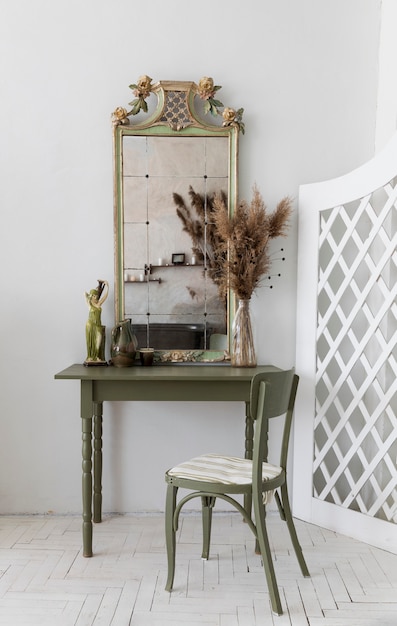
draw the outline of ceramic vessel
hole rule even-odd
[[[154,358],[154,349],[152,348],[142,348],[139,350],[140,354],[140,361],[143,366],[150,366],[153,364]]]
[[[111,362],[116,367],[129,367],[135,364],[135,361],[138,344],[137,339],[133,331],[130,319],[121,320],[112,330],[111,337]]]

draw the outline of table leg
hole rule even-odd
[[[92,400],[92,381],[81,381],[81,407],[82,429],[82,494],[83,516],[83,556],[88,557],[92,557],[92,537],[93,533],[92,524],[92,409],[93,405]]]
[[[253,449],[254,427],[254,421],[251,416],[250,411],[250,404],[247,400],[245,403],[246,408],[245,419],[245,458],[252,460],[253,456]],[[247,512],[251,515],[252,505],[252,495],[244,495],[244,507]]]
[[[102,402],[99,402],[94,404],[94,442],[93,465],[94,484],[93,491],[93,521],[99,524],[102,520],[102,438],[103,406]]]

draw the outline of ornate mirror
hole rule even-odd
[[[217,249],[211,218],[212,204],[215,194],[222,194],[226,200],[229,212],[233,212],[237,196],[238,132],[244,129],[241,119],[242,111],[225,108],[216,97],[218,89],[210,78],[203,78],[198,83],[161,81],[152,85],[150,77],[142,76],[136,85],[130,85],[135,97],[129,111],[119,106],[113,114],[114,135],[115,225],[115,312],[116,322],[130,317],[140,347],[153,347],[159,361],[220,361],[227,359],[229,330],[234,305],[230,295],[219,297],[216,277]]]

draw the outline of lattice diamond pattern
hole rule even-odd
[[[320,220],[317,345],[316,402],[314,469],[314,497],[375,517],[397,523],[397,253],[397,177],[382,188],[359,200],[321,212]]]
[[[192,120],[187,104],[187,97],[186,92],[172,91],[166,91],[166,102],[161,120],[169,124],[172,129],[181,129],[191,124]]]

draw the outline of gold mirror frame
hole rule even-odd
[[[152,84],[150,77],[142,76],[136,85],[129,85],[136,97],[130,104],[132,108],[128,111],[122,107],[118,107],[113,114],[114,168],[114,230],[115,252],[115,319],[116,323],[128,317],[132,317],[132,326],[134,327],[133,315],[126,314],[126,225],[125,216],[127,199],[124,172],[126,165],[125,143],[130,137],[153,138],[166,138],[172,141],[179,138],[224,138],[227,143],[227,186],[226,193],[229,213],[233,214],[237,200],[238,174],[238,143],[239,131],[244,132],[244,126],[241,120],[243,109],[236,110],[224,106],[215,96],[220,87],[214,85],[211,78],[202,78],[199,83],[179,81],[162,81]],[[235,301],[233,293],[229,291],[226,300],[225,324],[227,339],[226,349],[219,350],[205,345],[203,349],[176,349],[157,350],[155,345],[155,362],[214,363],[228,362],[230,351],[230,331],[235,309]],[[145,283],[147,278],[147,273],[152,271],[152,264],[146,258],[143,264]],[[149,112],[148,101],[152,93],[157,97],[157,105]],[[203,121],[203,116],[212,117],[218,123],[211,124]],[[139,113],[139,122],[132,124],[132,118]],[[202,108],[199,115],[196,109]],[[152,280],[149,273],[148,282]],[[173,250],[176,254],[181,251]]]

